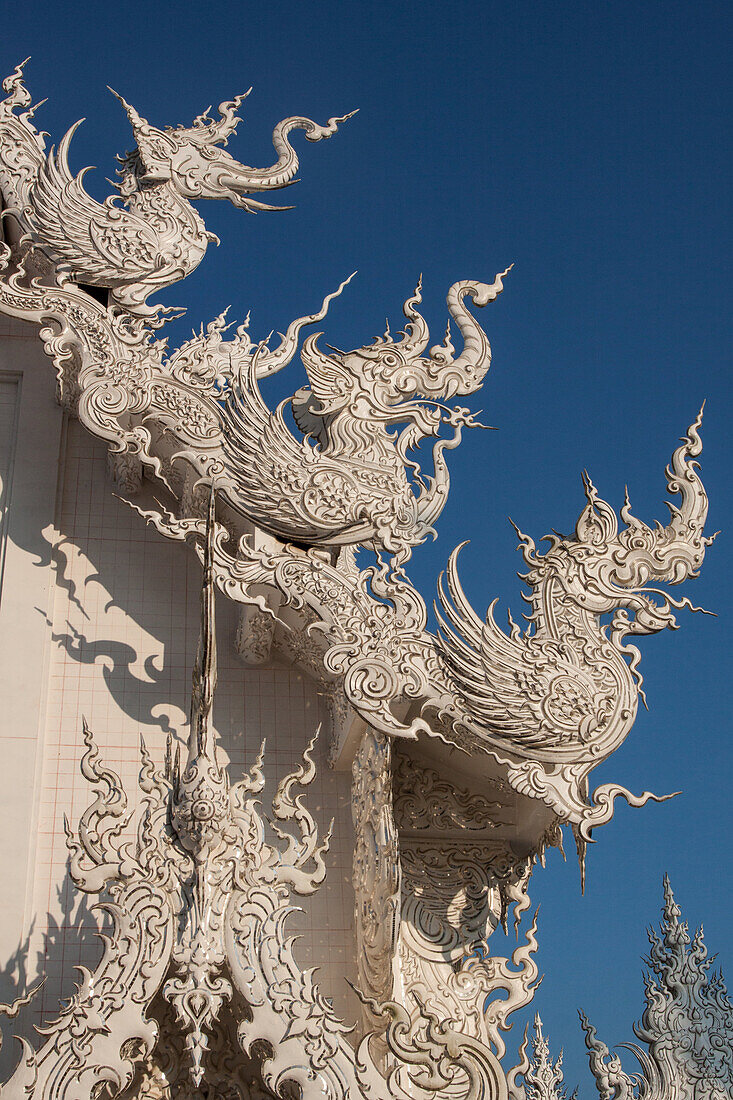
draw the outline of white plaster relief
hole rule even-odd
[[[430,350],[419,285],[404,304],[405,329],[349,351],[324,352],[313,334],[301,346],[309,383],[276,409],[266,406],[258,381],[293,361],[303,329],[322,320],[347,280],[313,313],[285,325],[277,347],[251,337],[248,318],[228,336],[224,314],[173,352],[156,334],[172,312],[146,300],[198,266],[211,238],[191,200],[223,197],[239,207],[263,209],[251,194],[288,184],[298,164],[288,134],[301,128],[311,142],[329,137],[346,118],[284,120],[273,133],[277,162],[266,170],[249,169],[220,148],[234,133],[242,95],[186,126],[158,130],[123,101],[137,144],[122,160],[119,202],[94,203],[67,165],[72,130],[47,154],[20,68],[3,83],[7,97],[0,106],[0,190],[23,237],[0,249],[0,311],[36,323],[56,371],[60,404],[107,447],[118,488],[140,498],[133,508],[173,544],[190,540],[204,564],[203,618],[185,766],[142,748],[142,820],[135,839],[126,835],[124,784],[101,761],[87,726],[83,769],[98,795],[68,839],[76,885],[91,895],[107,887],[117,908],[102,962],[85,980],[37,1056],[27,1049],[8,1095],[61,1096],[65,1081],[84,1079],[84,1095],[160,1072],[159,1025],[182,1037],[189,1081],[198,1089],[227,1012],[263,1086],[275,1095],[447,1098],[503,1100],[514,1086],[500,1066],[510,1014],[529,1003],[537,979],[535,921],[524,933],[510,959],[490,956],[484,941],[512,906],[519,937],[532,864],[569,824],[582,862],[592,831],[610,820],[617,795],[639,807],[649,800],[610,782],[589,795],[588,775],[629,735],[641,691],[638,651],[627,639],[676,626],[673,608],[699,610],[655,587],[696,576],[711,539],[703,534],[708,501],[697,470],[702,412],[690,425],[667,470],[672,516],[668,526],[649,527],[633,515],[627,498],[618,518],[585,476],[586,503],[571,537],[552,536],[544,554],[519,530],[531,608],[529,628],[498,628],[491,603],[484,621],[467,602],[458,578],[456,548],[439,583],[438,631],[428,630],[426,604],[405,573],[412,550],[430,535],[450,489],[447,456],[466,428],[480,426],[469,408],[448,403],[479,390],[491,365],[490,343],[472,310],[498,298],[509,268],[489,282],[463,279],[449,288],[446,307],[463,345],[457,354],[451,329]],[[354,884],[366,1033],[355,1049],[309,971],[299,968],[285,930],[292,892],[313,896],[323,884],[327,844],[291,787],[317,780],[311,752],[274,794],[275,845],[250,794],[261,793],[262,760],[239,782],[230,781],[210,723],[214,685],[214,585],[243,608],[234,645],[264,683],[274,649],[311,673],[333,716],[332,761],[354,760]],[[467,789],[414,758],[402,763],[393,815],[392,741],[401,737],[430,745],[432,764],[462,748],[490,793]],[[157,714],[167,661],[141,664],[150,682],[150,717],[175,729],[181,721]],[[83,661],[86,638],[73,625],[58,641]],[[422,469],[415,450],[432,439],[432,470]],[[143,472],[164,491],[163,505],[145,488]],[[521,852],[506,834],[522,819]],[[90,602],[68,588],[82,615]],[[162,998],[161,1020],[145,1015]]]

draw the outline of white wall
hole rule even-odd
[[[115,496],[107,471],[105,449],[72,420],[62,433],[62,415],[55,403],[53,372],[32,332],[0,340],[0,376],[7,386],[0,393],[0,424],[8,424],[8,372],[23,375],[0,615],[3,687],[2,762],[0,769],[0,867],[4,879],[0,917],[0,998],[6,1000],[43,972],[47,983],[25,1014],[26,1025],[50,1020],[56,1014],[59,996],[74,992],[74,964],[94,965],[99,953],[88,902],[67,880],[63,814],[74,824],[89,802],[89,789],[79,771],[82,714],[90,722],[106,764],[120,773],[132,805],[136,799],[140,731],[154,757],[161,760],[168,731],[184,731],[198,631],[200,568],[191,549],[165,541]],[[314,685],[299,672],[276,661],[261,669],[245,669],[232,647],[238,608],[221,598],[218,602],[219,680],[213,717],[235,776],[251,763],[263,737],[267,737],[265,809],[276,780],[294,767],[309,736],[323,717],[325,730],[316,757],[320,770],[305,799],[322,828],[336,818],[327,882],[299,922],[304,937],[295,952],[304,965],[320,965],[322,988],[353,1018],[344,978],[354,974],[350,872],[352,847],[348,775],[330,772],[325,761],[329,727]],[[8,427],[0,440],[0,477],[7,478]]]

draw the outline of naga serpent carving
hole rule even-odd
[[[387,552],[399,564],[407,559],[414,545],[425,540],[448,498],[449,478],[443,450],[459,445],[462,427],[476,425],[467,408],[448,408],[439,401],[478,390],[491,363],[491,349],[483,331],[463,303],[466,296],[482,307],[501,293],[505,271],[491,285],[462,281],[448,291],[447,305],[464,341],[463,353],[455,358],[448,328],[444,343],[423,357],[430,331],[418,311],[420,285],[403,306],[408,325],[399,341],[387,333],[367,347],[325,355],[317,345],[318,333],[306,338],[301,354],[310,383],[271,412],[261,397],[256,377],[262,372],[257,351],[243,366],[221,399],[225,409],[223,431],[224,473],[216,481],[252,520],[287,541],[313,546],[362,545]],[[443,423],[453,428],[452,438],[439,440],[433,447],[434,474],[423,478],[418,463],[407,455],[425,439],[437,435]],[[286,424],[284,413],[288,405],[305,438],[297,441]],[[417,494],[408,478],[408,469],[415,475]],[[405,424],[397,437],[389,429]]]
[[[6,220],[20,226],[21,239],[0,244],[0,312],[36,324],[55,368],[61,404],[110,449],[131,492],[146,473],[169,491],[169,508],[133,506],[167,538],[193,541],[205,567],[204,635],[212,642],[213,584],[230,598],[274,617],[269,595],[288,609],[278,626],[295,634],[294,616],[324,677],[368,728],[386,818],[391,814],[390,738],[418,738],[436,753],[460,748],[492,790],[474,806],[502,806],[508,831],[522,816],[529,822],[522,853],[497,845],[493,891],[504,919],[510,889],[519,912],[529,904],[517,885],[564,825],[572,826],[581,858],[594,829],[610,820],[618,794],[637,807],[656,795],[633,796],[615,783],[589,793],[589,773],[619,747],[634,723],[641,687],[638,650],[628,640],[676,626],[674,610],[696,607],[655,587],[696,577],[711,539],[704,535],[708,501],[697,470],[702,412],[692,423],[666,470],[672,519],[651,528],[633,516],[627,496],[619,520],[585,475],[586,502],[572,536],[551,535],[544,554],[519,530],[530,609],[527,629],[498,627],[492,603],[484,620],[472,609],[459,582],[456,548],[438,584],[437,631],[429,630],[426,603],[404,572],[412,550],[431,534],[450,489],[445,451],[458,446],[463,428],[479,426],[471,410],[448,402],[478,392],[492,363],[488,338],[467,303],[481,308],[499,296],[508,268],[492,282],[460,280],[448,292],[449,325],[443,342],[430,348],[419,286],[404,304],[405,329],[346,352],[318,345],[321,333],[307,336],[300,351],[309,382],[271,410],[259,383],[295,360],[303,328],[321,321],[348,279],[313,313],[289,324],[275,346],[251,338],[248,319],[230,335],[224,314],[172,352],[155,335],[171,312],[146,303],[149,295],[180,280],[199,264],[211,238],[191,203],[197,198],[224,198],[246,210],[273,209],[249,196],[291,183],[298,163],[287,134],[301,128],[312,142],[328,137],[348,115],[321,126],[301,117],[282,121],[272,137],[279,160],[269,169],[247,169],[220,148],[235,131],[241,96],[221,105],[218,122],[205,113],[189,127],[156,130],[123,101],[138,145],[121,160],[120,197],[96,204],[67,166],[72,131],[47,156],[19,67],[3,84],[8,97],[0,104],[0,183]],[[99,853],[83,816],[78,839],[68,834],[74,870],[82,889],[97,891],[106,882],[131,905],[124,919],[148,937],[143,909],[153,904],[165,933],[141,950],[158,961],[145,997],[155,995],[170,959],[179,970],[161,989],[185,1030],[197,1085],[211,1027],[235,989],[253,996],[260,1033],[240,1024],[245,1043],[266,1037],[274,1051],[266,1083],[278,1095],[297,1054],[303,1096],[454,1096],[502,1100],[509,1095],[499,1063],[506,1014],[530,998],[536,976],[534,926],[514,957],[521,977],[504,961],[464,957],[446,987],[455,1006],[472,999],[473,1031],[455,1029],[429,998],[410,1011],[390,997],[362,995],[372,1019],[387,1019],[386,1042],[398,1066],[388,1083],[369,1052],[369,1034],[355,1053],[307,974],[297,971],[282,931],[291,892],[309,893],[320,883],[324,847],[286,780],[274,816],[294,820],[305,831],[295,864],[265,844],[260,815],[244,795],[259,792],[259,762],[244,785],[230,787],[208,726],[215,669],[204,646],[195,680],[189,764],[159,773],[144,754],[142,785],[148,813],[136,844]],[[470,853],[480,886],[475,937],[490,921],[480,865],[487,844],[480,836]],[[441,839],[412,849],[417,879],[431,865]],[[102,787],[119,785],[100,767],[88,737],[87,770]],[[160,854],[172,842],[190,884],[184,907],[177,868]],[[369,768],[364,765],[354,789],[369,822]],[[503,1008],[484,1008],[478,994],[502,987],[510,994]],[[431,438],[433,471],[424,473],[414,452]],[[149,1053],[155,1029],[139,1018],[134,1035]],[[172,930],[183,905],[190,921],[184,936]],[[194,502],[210,486],[209,519]],[[465,925],[444,932],[465,949]],[[225,908],[236,894],[239,909],[228,929]],[[234,871],[248,844],[253,867]],[[384,912],[400,907],[394,881]],[[456,354],[449,324],[456,324],[463,346]],[[130,1078],[131,1065],[119,1063],[117,1081]],[[313,777],[307,752],[299,779]],[[155,898],[146,884],[158,874]]]
[[[135,316],[145,316],[149,324],[172,310],[146,304],[147,296],[190,274],[202,261],[209,243],[219,241],[206,227],[190,200],[224,199],[248,211],[291,209],[269,205],[250,197],[256,193],[283,188],[294,182],[299,160],[288,138],[293,130],[303,130],[311,143],[329,138],[354,112],[319,125],[307,118],[293,116],[279,123],[273,133],[273,144],[278,157],[274,164],[261,170],[241,164],[223,149],[241,121],[236,113],[249,92],[219,105],[219,119],[211,119],[208,108],[190,125],[157,129],[119,96],[132,127],[137,146],[120,160],[118,194],[99,204],[88,195],[83,186],[84,171],[73,177],[68,164],[69,145],[80,121],[70,128],[56,149],[45,155],[43,138],[30,123],[35,110],[22,82],[22,64],[2,85],[9,94],[3,104],[0,119],[3,153],[0,157],[0,182],[6,213],[13,214],[34,245],[52,259],[58,272],[79,283],[110,289],[110,303]]]
[[[530,590],[528,628],[522,633],[509,615],[509,636],[496,625],[493,602],[483,623],[466,599],[457,575],[458,547],[439,586],[440,628],[436,646],[448,691],[439,708],[478,736],[488,751],[506,749],[524,760],[509,767],[517,788],[541,798],[560,792],[537,765],[559,765],[567,785],[568,814],[581,803],[587,772],[622,744],[635,720],[642,680],[638,667],[640,652],[625,639],[677,627],[673,609],[699,610],[687,598],[677,599],[648,582],[678,584],[697,575],[713,538],[703,535],[709,502],[696,468],[702,445],[699,435],[702,409],[674,453],[666,474],[669,492],[681,498],[679,506],[669,502],[671,523],[650,527],[632,515],[628,494],[620,515],[625,527],[620,530],[613,508],[599,497],[588,475],[584,475],[587,503],[576,524],[574,537],[547,536],[550,548],[540,555],[532,539],[516,529],[528,571],[522,578]],[[611,817],[614,788],[608,787],[595,793],[603,802],[579,823],[580,838],[590,840],[590,829]]]
[[[449,334],[428,352],[429,330],[419,311],[420,285],[404,305],[405,331],[348,352],[322,350],[315,333],[301,347],[309,384],[270,411],[258,383],[294,360],[302,328],[325,318],[332,293],[317,312],[292,322],[275,346],[252,339],[246,322],[227,340],[224,315],[170,354],[135,314],[145,280],[133,266],[107,306],[69,280],[70,248],[82,248],[76,270],[86,272],[96,253],[74,222],[63,241],[52,243],[60,224],[33,197],[53,175],[58,158],[40,159],[41,138],[34,131],[20,67],[4,84],[9,95],[0,107],[0,186],[35,240],[42,241],[55,267],[41,279],[28,277],[21,254],[1,257],[0,310],[40,324],[65,404],[115,452],[136,459],[179,497],[186,477],[211,485],[231,511],[215,537],[217,583],[233,599],[267,608],[261,586],[271,586],[293,607],[308,608],[327,672],[341,683],[347,700],[371,726],[393,736],[427,735],[498,760],[514,790],[549,806],[561,821],[573,824],[582,847],[592,828],[610,819],[618,787],[609,784],[588,801],[587,774],[621,744],[634,722],[639,694],[638,651],[624,639],[676,626],[672,609],[693,606],[649,587],[650,582],[678,584],[696,575],[704,558],[707,498],[695,466],[701,450],[698,415],[666,471],[669,491],[682,497],[667,526],[648,527],[632,515],[628,500],[620,512],[624,527],[585,477],[587,503],[570,538],[552,537],[544,555],[520,532],[531,610],[524,634],[511,620],[508,635],[496,625],[492,605],[484,623],[470,607],[459,584],[456,549],[439,586],[439,631],[428,632],[425,602],[403,573],[412,548],[427,537],[446,500],[449,480],[444,451],[460,442],[462,428],[476,423],[470,411],[444,402],[478,391],[491,364],[490,342],[464,300],[483,307],[502,291],[504,272],[490,283],[459,281],[448,292],[447,307],[464,345],[457,355]],[[233,132],[235,105],[229,104],[219,125],[198,120],[190,130],[154,131],[131,113],[140,147],[123,163],[145,167],[155,185],[176,189],[181,203],[196,192],[247,204],[247,186],[281,186],[296,161],[281,145],[277,171],[224,170],[217,143]],[[147,515],[168,538],[203,535],[202,517]],[[434,474],[424,476],[411,451],[446,428],[452,433],[433,443]],[[210,151],[205,172],[197,152],[184,186],[181,165],[171,151],[187,144]],[[347,551],[358,546],[377,551],[377,565],[357,569]],[[87,232],[101,210],[111,233],[117,208],[109,205],[85,213]],[[281,138],[297,122],[311,138],[327,134],[301,118],[280,125]],[[252,524],[274,536],[266,548],[250,543]],[[160,268],[158,285],[172,282],[185,271]],[[289,409],[301,439],[286,422]]]

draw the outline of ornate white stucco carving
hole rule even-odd
[[[674,897],[669,880],[665,875],[661,933],[649,928],[650,951],[646,960],[650,971],[644,976],[646,1003],[641,1022],[634,1027],[635,1036],[647,1049],[636,1043],[620,1044],[635,1053],[642,1073],[626,1074],[619,1057],[597,1038],[596,1031],[581,1011],[580,1016],[585,1034],[591,1069],[601,1100],[631,1100],[638,1096],[648,1100],[725,1100],[733,1094],[733,1008],[721,973],[712,971],[713,957],[709,957],[701,928],[691,937]]]
[[[443,450],[459,445],[462,428],[476,424],[468,409],[447,407],[440,402],[478,390],[491,362],[487,338],[463,303],[466,296],[481,307],[495,298],[504,286],[500,275],[492,285],[462,281],[448,291],[448,308],[464,339],[464,353],[456,358],[449,340],[422,357],[430,335],[417,307],[421,299],[419,286],[403,307],[408,323],[399,341],[389,334],[356,351],[322,353],[313,334],[305,340],[301,354],[310,382],[272,412],[263,401],[256,379],[270,371],[267,352],[259,345],[223,395],[223,468],[216,481],[236,497],[247,517],[289,542],[334,546],[360,544],[387,552],[398,564],[408,559],[412,547],[426,539],[447,498],[449,479]],[[423,440],[436,436],[445,424],[453,434],[433,444],[433,475],[424,475],[412,453]],[[286,425],[283,413],[289,405],[304,439],[296,439]],[[397,436],[390,429],[405,425]]]
[[[698,415],[675,452],[667,476],[670,491],[683,497],[668,527],[647,527],[623,507],[621,532],[612,509],[588,486],[588,501],[571,540],[555,538],[545,555],[538,555],[530,539],[523,538],[533,612],[531,624],[523,634],[513,623],[508,636],[496,626],[491,607],[485,625],[470,607],[458,582],[455,552],[440,590],[441,628],[436,637],[426,629],[426,607],[420,595],[402,575],[377,568],[365,568],[356,577],[346,576],[314,550],[255,551],[244,536],[234,555],[226,547],[229,531],[219,529],[214,557],[219,585],[231,598],[252,602],[257,585],[274,582],[288,604],[311,607],[319,621],[310,629],[326,637],[325,668],[342,681],[348,701],[370,725],[394,736],[438,736],[475,755],[488,754],[505,769],[505,778],[514,790],[551,808],[559,821],[573,824],[581,855],[593,829],[611,819],[615,797],[621,795],[637,807],[656,796],[647,792],[637,798],[616,784],[604,784],[588,799],[585,793],[588,774],[623,742],[634,721],[640,689],[639,651],[625,639],[677,625],[672,608],[693,606],[645,583],[649,579],[678,583],[698,572],[709,540],[701,534],[708,503],[694,463],[701,450]],[[201,531],[200,523],[149,512],[144,515],[169,537],[184,539]],[[408,700],[419,713],[408,722],[397,717],[394,703]],[[613,612],[610,628],[600,619]]]
[[[472,1100],[506,1100],[505,1076],[492,1049],[422,1006],[411,1016],[398,1003],[370,1001],[373,1015],[387,1017],[384,1037],[392,1064],[385,1077],[370,1052],[375,1033],[367,1033],[355,1050],[346,1039],[347,1029],[319,991],[313,972],[299,969],[287,929],[292,894],[313,894],[324,881],[329,836],[322,838],[296,790],[312,782],[315,771],[308,744],[300,767],[281,781],[271,804],[273,844],[257,798],[263,788],[263,748],[249,773],[233,784],[219,762],[211,716],[216,679],[212,537],[215,498],[212,492],[202,587],[202,627],[194,674],[186,761],[170,742],[164,769],[158,768],[141,742],[143,810],[133,840],[124,839],[130,820],[125,793],[116,774],[102,763],[91,732],[85,724],[82,772],[94,788],[95,799],[81,817],[77,831],[66,826],[72,879],[80,891],[105,895],[104,906],[112,921],[102,960],[94,973],[83,970],[80,988],[56,1021],[43,1030],[47,1040],[37,1053],[25,1042],[22,1061],[1,1093],[12,1100],[59,1100],[70,1093],[91,1097],[119,1091],[137,1080],[139,1096],[166,1096],[161,1060],[182,1063],[195,1090],[206,1076],[209,1055],[214,1053],[213,1082],[224,1069],[228,1086],[237,1094],[237,1052],[211,1042],[226,1012],[233,1016],[237,1047],[256,1068],[263,1095],[376,1100],[442,1095],[457,1075],[468,1084],[463,1093]],[[166,1026],[174,1036],[161,1048],[161,1026],[154,1013],[155,1001],[170,1005]],[[245,1081],[239,1099],[254,1094]]]
[[[355,834],[353,867],[357,960],[360,989],[373,1000],[380,1002],[395,996],[399,990],[398,955],[400,936],[402,874],[398,836],[392,811],[391,740],[377,731],[366,730],[353,762],[352,811]]]
[[[640,695],[639,652],[627,639],[676,626],[673,610],[696,607],[654,587],[694,578],[705,558],[707,498],[698,474],[701,414],[693,421],[666,470],[672,518],[653,528],[633,517],[627,498],[619,520],[585,475],[586,502],[571,537],[551,536],[544,554],[519,530],[531,610],[528,629],[497,627],[492,603],[484,621],[471,607],[458,580],[456,549],[438,586],[438,632],[429,631],[426,604],[404,571],[413,549],[430,535],[450,489],[446,454],[477,421],[470,409],[448,402],[478,392],[490,368],[490,344],[472,310],[498,298],[505,277],[459,281],[448,290],[447,309],[463,343],[456,353],[451,330],[430,350],[419,285],[404,304],[405,330],[345,352],[323,349],[311,334],[300,348],[309,383],[271,410],[259,383],[294,360],[303,329],[321,321],[348,279],[313,313],[290,322],[274,347],[221,316],[172,352],[156,334],[172,312],[146,300],[198,266],[211,238],[192,202],[221,197],[248,209],[273,209],[250,196],[291,182],[298,162],[287,135],[300,128],[311,142],[327,138],[348,115],[320,125],[300,117],[282,121],[272,135],[278,161],[268,169],[246,168],[222,148],[234,134],[241,95],[188,126],[157,130],[123,101],[137,145],[121,159],[119,197],[94,203],[66,162],[73,129],[48,154],[19,67],[5,82],[0,108],[0,192],[21,239],[0,246],[0,312],[35,323],[57,372],[59,400],[107,445],[118,490],[132,496],[146,473],[169,494],[164,506],[137,510],[167,538],[192,541],[204,565],[202,642],[196,667],[186,761],[172,753],[161,771],[142,746],[143,814],[135,840],[122,839],[129,819],[118,778],[101,764],[89,730],[82,768],[98,795],[68,839],[74,880],[88,894],[107,890],[114,927],[99,969],[88,975],[36,1055],[28,1049],[6,1095],[60,1099],[71,1080],[89,1097],[103,1081],[115,1088],[137,1077],[142,1095],[158,1096],[162,1063],[174,1049],[194,1088],[226,1061],[225,1028],[246,1061],[225,1071],[242,1078],[241,1094],[313,1097],[453,1097],[504,1100],[510,1087],[500,1065],[509,1016],[529,1002],[537,980],[535,921],[509,959],[490,957],[485,939],[513,905],[518,935],[533,861],[570,824],[582,858],[593,829],[609,821],[619,794],[637,807],[654,797],[607,783],[589,795],[589,774],[629,735]],[[323,881],[327,844],[293,791],[314,777],[308,748],[300,771],[282,781],[272,806],[278,842],[271,843],[255,798],[262,786],[261,760],[236,784],[218,762],[210,713],[216,676],[212,586],[244,606],[236,647],[251,665],[267,660],[271,647],[316,675],[332,706],[334,763],[354,754],[355,885],[360,978],[367,1033],[355,1049],[309,972],[298,969],[286,929],[291,895],[313,893]],[[392,777],[396,738],[430,745],[432,763],[402,756]],[[450,762],[456,747],[473,763],[476,790],[454,779]],[[415,450],[432,438],[432,472],[421,469]]]
[[[309,609],[324,640],[325,670],[342,684],[347,701],[371,727],[396,736],[436,736],[499,761],[512,788],[549,806],[560,821],[572,824],[582,852],[592,830],[610,819],[617,794],[640,806],[652,795],[635,798],[609,783],[587,798],[587,774],[620,745],[633,724],[639,695],[638,652],[626,639],[675,625],[672,608],[692,606],[650,587],[648,581],[678,584],[698,572],[709,540],[702,535],[708,501],[695,468],[701,448],[698,416],[672,458],[667,485],[681,500],[666,528],[648,527],[632,515],[628,500],[621,511],[623,528],[586,476],[586,504],[571,538],[553,537],[544,555],[520,532],[532,608],[530,628],[499,630],[491,608],[484,624],[460,590],[455,551],[439,589],[442,625],[436,637],[427,630],[425,604],[402,570],[413,546],[425,538],[443,506],[449,485],[444,453],[474,421],[469,411],[442,402],[478,389],[491,363],[488,340],[463,300],[484,306],[502,290],[502,275],[492,283],[461,281],[449,290],[448,307],[464,341],[457,356],[449,336],[425,356],[430,334],[418,310],[420,289],[404,305],[406,331],[350,352],[322,352],[312,335],[301,349],[310,380],[289,402],[303,438],[295,438],[284,420],[285,403],[272,412],[259,394],[258,379],[286,366],[297,352],[300,329],[324,318],[331,294],[316,313],[290,323],[276,349],[251,338],[247,321],[227,340],[223,315],[170,355],[143,310],[146,293],[184,276],[191,265],[160,262],[154,271],[96,266],[101,232],[111,235],[120,211],[113,205],[86,207],[78,181],[66,189],[77,204],[74,218],[59,221],[43,196],[62,170],[66,149],[46,157],[19,68],[6,82],[7,96],[0,109],[0,186],[23,228],[31,251],[41,247],[53,266],[46,282],[28,280],[20,253],[5,253],[0,288],[0,310],[40,323],[47,350],[56,365],[62,398],[115,452],[134,456],[179,495],[167,472],[172,464],[184,470],[184,485],[212,481],[232,512],[216,540],[215,575],[223,592],[268,614],[261,586],[278,589],[285,604]],[[296,163],[285,134],[297,125],[314,141],[334,131],[336,119],[323,128],[301,118],[281,124],[278,166],[259,174],[234,162],[217,147],[234,129],[235,101],[222,106],[221,123],[201,118],[190,129],[155,131],[128,109],[139,147],[122,162],[131,198],[163,189],[183,238],[191,197],[223,197],[247,206],[249,191],[283,185]],[[203,523],[177,509],[180,519],[148,514],[162,534],[180,539],[201,534]],[[339,569],[337,547],[357,544],[378,551],[378,565]],[[424,475],[411,454],[422,439],[447,431],[433,446],[434,474]],[[252,523],[307,550],[280,541],[267,551],[246,540]],[[112,302],[106,307],[70,279],[89,280],[92,267],[97,284],[110,287]],[[183,147],[193,159],[184,180],[180,166]],[[410,704],[407,720],[396,715],[405,700]],[[225,547],[228,537],[240,538],[233,553]],[[164,255],[168,237],[155,246]]]
[[[399,754],[394,774],[397,791],[395,798],[395,814],[401,826],[416,831],[432,829],[478,831],[497,827],[501,819],[502,804],[499,800],[491,801],[480,793],[468,791],[443,777],[433,768],[421,765],[404,754]]]
[[[148,295],[191,273],[203,259],[208,243],[218,239],[208,231],[190,200],[223,199],[251,211],[277,209],[249,196],[284,187],[294,180],[299,158],[288,140],[292,130],[303,130],[311,143],[330,137],[350,115],[331,119],[323,126],[298,116],[279,122],[272,135],[278,160],[266,169],[253,169],[235,160],[223,147],[235,133],[240,120],[237,113],[248,92],[218,106],[219,118],[214,120],[206,109],[190,126],[155,128],[118,95],[131,123],[136,147],[119,159],[117,193],[100,205],[83,188],[83,172],[74,178],[67,162],[69,146],[79,122],[68,131],[57,148],[46,155],[43,139],[31,125],[34,109],[22,81],[22,65],[3,85],[9,96],[2,111],[3,152],[0,156],[0,184],[6,204],[35,246],[45,253],[63,274],[74,281],[108,289],[110,302],[129,315],[142,315],[152,324],[172,310],[145,304]]]
[[[277,605],[266,612],[255,606],[245,606],[240,614],[235,641],[235,648],[246,664],[253,666],[261,665],[267,661],[270,656],[273,643],[277,609]]]
[[[538,1013],[535,1017],[533,1032],[531,1040],[532,1056],[531,1061],[527,1054],[527,1032],[520,1049],[521,1059],[520,1063],[509,1076],[511,1100],[568,1100],[567,1090],[564,1084],[562,1065],[563,1055],[561,1051],[554,1063],[551,1058],[548,1039],[544,1035],[540,1017]],[[576,1100],[577,1089],[571,1095],[569,1100]],[[523,1084],[518,1081],[520,1075],[523,1079]]]
[[[644,960],[650,970],[644,975],[646,1003],[641,1021],[633,1027],[638,1043],[622,1043],[618,1046],[631,1051],[639,1062],[640,1072],[626,1073],[619,1055],[611,1052],[583,1012],[579,1012],[591,1069],[600,1100],[725,1100],[733,1094],[733,1010],[721,972],[711,970],[715,958],[708,955],[701,927],[692,937],[673,894],[669,879],[665,875],[661,930],[649,929],[650,953]],[[532,1058],[527,1054],[527,1031],[520,1049],[520,1062],[506,1077],[510,1100],[567,1100],[562,1069],[562,1050],[554,1064],[550,1057],[549,1044],[537,1015],[531,1044]]]

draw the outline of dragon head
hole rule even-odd
[[[316,142],[331,136],[340,124],[357,112],[329,119],[323,127],[304,117],[291,117],[279,123],[273,133],[273,143],[279,159],[271,166],[263,169],[249,167],[239,162],[223,149],[239,124],[238,109],[251,90],[219,105],[219,119],[211,118],[209,107],[188,126],[158,128],[152,125],[117,93],[110,89],[125,109],[136,139],[136,148],[121,159],[122,191],[135,189],[138,178],[148,184],[172,183],[178,193],[188,199],[224,199],[250,211],[291,209],[265,204],[249,197],[253,193],[283,188],[294,182],[299,160],[288,139],[288,134],[295,129],[304,130],[309,141]]]
[[[313,334],[304,342],[302,356],[311,384],[299,392],[292,404],[296,418],[303,415],[306,404],[315,416],[333,415],[345,409],[354,417],[388,425],[411,420],[427,434],[436,434],[442,418],[434,407],[453,397],[473,393],[479,388],[490,366],[491,350],[487,337],[462,300],[468,295],[477,306],[484,306],[501,292],[508,269],[495,277],[493,284],[464,280],[453,285],[446,296],[449,311],[461,334],[464,346],[461,354],[456,356],[451,337],[449,321],[443,343],[435,346],[425,355],[430,336],[428,326],[417,308],[421,301],[421,281],[404,304],[403,311],[408,323],[396,338],[388,330],[370,344],[348,352],[332,349],[328,355],[317,346],[320,333]]]
[[[612,627],[621,634],[651,634],[677,625],[672,608],[692,607],[687,599],[678,600],[649,584],[654,582],[675,585],[698,575],[707,547],[715,538],[702,535],[709,501],[697,471],[702,445],[699,433],[702,417],[702,408],[674,453],[666,474],[669,493],[682,497],[679,506],[667,501],[672,520],[665,526],[657,522],[652,528],[633,516],[627,492],[620,514],[624,527],[620,529],[614,510],[598,494],[586,472],[583,477],[587,503],[577,522],[573,538],[547,537],[552,545],[545,555],[537,555],[532,541],[521,534],[524,557],[531,570],[526,579],[534,589],[542,579],[557,581],[567,596],[582,609],[596,616],[613,613]]]

